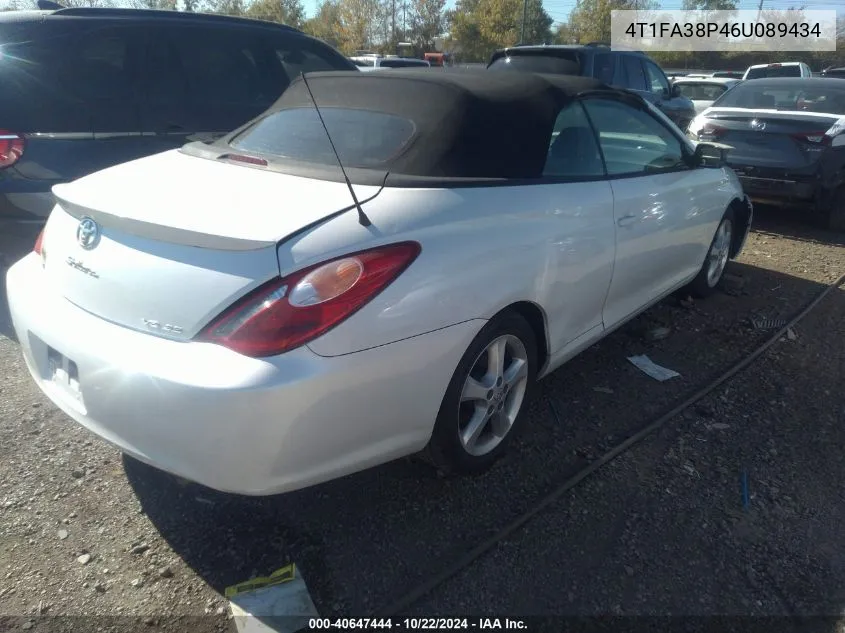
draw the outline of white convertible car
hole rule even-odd
[[[753,211],[717,146],[691,143],[669,120],[638,97],[584,78],[513,73],[398,71],[387,73],[314,73],[296,81],[267,113],[213,144],[198,143],[111,168],[53,189],[58,202],[32,252],[8,270],[7,287],[13,323],[30,372],[41,389],[74,420],[141,461],[216,489],[253,496],[295,490],[419,451],[447,472],[476,473],[490,466],[514,438],[529,385],[677,288],[705,296],[717,286],[728,259],[740,253]]]

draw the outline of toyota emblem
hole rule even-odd
[[[76,235],[78,244],[85,250],[90,250],[96,247],[100,238],[100,234],[99,225],[91,218],[86,216],[81,218],[77,228]]]

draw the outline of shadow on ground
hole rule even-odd
[[[833,232],[820,227],[814,217],[809,215],[804,212],[772,206],[760,205],[755,205],[754,209],[753,228],[754,232],[781,236],[806,242],[834,245],[845,246],[845,232]]]
[[[216,591],[257,575],[265,575],[293,560],[300,565],[321,615],[370,614],[448,564],[527,509],[550,490],[747,354],[771,334],[749,326],[751,316],[784,320],[803,308],[825,285],[734,262],[729,270],[735,281],[731,290],[689,307],[673,296],[564,366],[542,382],[525,410],[526,431],[511,453],[486,475],[465,479],[439,479],[424,466],[408,458],[305,490],[268,498],[246,498],[218,493],[171,477],[127,458],[125,470],[147,515],[175,551]],[[626,528],[626,514],[609,511],[587,523],[576,545],[600,557],[616,548]],[[664,383],[653,381],[626,361],[627,356],[643,353],[681,373],[681,378]],[[585,587],[604,571],[587,567],[562,570],[531,570],[532,574],[548,575],[550,584],[584,578]],[[579,601],[557,591],[536,605],[535,613],[579,610]],[[502,577],[520,570],[519,556],[506,569],[488,570],[487,591],[501,591]],[[658,325],[672,328],[669,339],[650,342],[644,334]],[[477,595],[467,594],[465,608],[474,613]],[[654,581],[669,586],[676,582],[670,574]],[[689,553],[692,559],[711,556],[707,550]],[[534,534],[536,539],[561,538],[557,535]],[[557,547],[570,548],[574,543],[561,539]],[[638,502],[662,503],[654,495]],[[483,592],[485,583],[477,579],[473,585]],[[743,388],[740,376],[730,388]],[[677,604],[666,606],[667,612],[677,612]],[[640,612],[653,608],[642,602]],[[646,471],[658,464],[640,466]]]

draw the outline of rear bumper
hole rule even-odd
[[[786,172],[782,170],[751,167],[743,165],[730,165],[737,175],[747,196],[755,202],[766,204],[816,208],[826,200],[829,192],[816,172]]]
[[[305,346],[277,357],[253,359],[212,344],[168,340],[116,326],[81,310],[63,298],[45,277],[39,258],[32,253],[11,267],[7,275],[7,290],[12,321],[30,374],[45,394],[70,417],[121,450],[150,465],[221,491],[251,495],[263,495],[295,490],[373,466],[418,451],[428,442],[442,398],[455,367],[484,321],[471,321],[380,347],[338,357],[321,357]],[[68,373],[78,375],[78,382],[68,380],[64,372],[55,372],[56,354]]]
[[[756,202],[768,202],[804,204],[813,204],[816,198],[818,187],[815,183],[809,183],[786,179],[761,178],[738,175],[744,190]]]

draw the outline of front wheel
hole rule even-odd
[[[716,231],[704,262],[697,276],[688,286],[690,293],[699,298],[703,298],[713,293],[721,280],[729,259],[734,237],[734,215],[732,209],[727,209]]]
[[[476,474],[488,469],[504,452],[518,430],[527,393],[536,376],[537,368],[537,340],[530,325],[519,314],[505,314],[491,320],[477,335],[458,364],[444,396],[430,441],[422,455],[442,472],[458,474]]]

